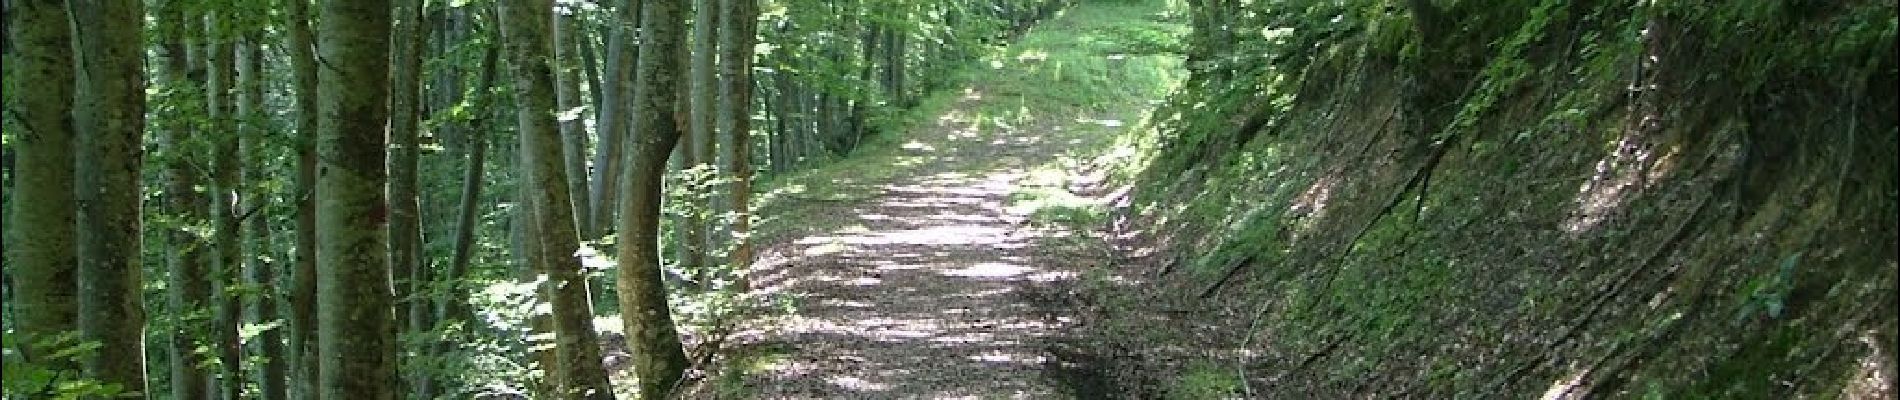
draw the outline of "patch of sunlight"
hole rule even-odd
[[[1842,390],[1842,398],[1853,399],[1873,399],[1884,398],[1888,394],[1895,393],[1895,368],[1892,350],[1884,347],[1874,330],[1865,330],[1858,339],[1869,349],[1858,362],[1852,377]]]
[[[890,389],[890,385],[867,381],[861,378],[845,376],[826,377],[826,381],[837,386],[849,389],[864,391],[882,391]]]
[[[1584,379],[1588,377],[1590,370],[1586,369],[1576,370],[1554,381],[1551,387],[1546,390],[1539,398],[1543,400],[1557,400],[1573,398],[1572,391],[1582,384]]]
[[[1124,126],[1124,121],[1117,119],[1103,119],[1081,118],[1077,118],[1074,122],[1092,124],[1110,128],[1118,128]]]
[[[592,324],[597,332],[606,333],[623,333],[624,327],[623,320],[617,315],[611,316],[597,316],[592,319]]]
[[[923,152],[932,152],[936,150],[933,146],[913,140],[900,146],[902,149]]]
[[[1049,58],[1049,53],[1038,50],[1028,50],[1019,54],[1015,59],[1020,62],[1043,61]]]
[[[991,354],[972,356],[967,358],[975,361],[1001,363],[1012,363],[1025,364],[1040,363],[1042,360],[1038,357],[1026,357],[1010,354],[995,353]]]
[[[802,253],[807,256],[821,256],[845,252],[850,248],[844,244],[835,241],[825,243],[805,249]]]
[[[590,243],[582,243],[575,253],[576,257],[580,258],[584,270],[607,270],[614,267],[614,260],[601,253]]]
[[[1643,129],[1629,129],[1615,144],[1611,152],[1596,163],[1594,174],[1580,186],[1573,200],[1575,207],[1561,228],[1567,232],[1575,234],[1592,229],[1608,218],[1626,202],[1631,194],[1642,190],[1667,177],[1680,155],[1681,147],[1675,146],[1658,155]],[[1659,117],[1651,115],[1646,117],[1644,124]]]
[[[942,272],[942,275],[950,276],[976,278],[1004,278],[1018,276],[1034,270],[1023,266],[1003,263],[985,262],[954,270]]]

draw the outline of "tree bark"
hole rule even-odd
[[[635,126],[642,132],[634,139],[628,174],[624,175],[619,231],[618,260],[618,296],[625,328],[639,383],[638,399],[661,399],[666,397],[685,372],[687,361],[671,314],[659,259],[658,244],[661,177],[665,170],[668,155],[682,134],[678,123],[669,112],[677,101],[679,63],[669,57],[683,42],[683,12],[675,1],[651,1],[644,4],[642,19],[645,35],[640,46],[636,77],[638,89]]]
[[[578,35],[579,30],[572,16],[560,15],[554,17],[554,49],[553,59],[556,66],[556,93],[557,113],[563,149],[563,160],[567,190],[570,195],[570,215],[574,216],[580,233],[592,231],[590,218],[585,218],[592,208],[589,203],[586,162],[587,135],[583,122],[583,111],[586,107],[581,95],[581,84],[584,80],[580,61],[584,38]]]
[[[271,237],[270,218],[261,212],[269,197],[257,196],[247,213],[249,226],[243,252],[252,256],[245,258],[244,285],[255,290],[247,297],[252,302],[246,307],[244,319],[247,323],[262,325],[279,320],[274,264],[277,259]],[[240,50],[238,57],[238,90],[237,113],[242,137],[240,153],[248,159],[256,160],[265,152],[265,122],[269,117],[258,110],[264,103],[264,86],[269,79],[264,75],[262,46],[252,37]],[[263,364],[256,379],[258,390],[256,397],[268,400],[287,399],[287,370],[281,328],[262,331],[251,343],[251,353],[262,356]],[[241,178],[242,182],[260,182],[267,179],[266,164],[257,162],[245,163]]]
[[[213,341],[219,373],[213,378],[217,398],[235,400],[240,397],[243,386],[242,352],[239,335],[242,301],[237,290],[242,262],[242,222],[238,218],[240,160],[238,151],[241,134],[237,130],[234,95],[236,46],[234,17],[226,9],[208,14],[205,37],[209,43],[206,48],[206,59],[209,76],[205,88],[211,147],[211,180],[210,211],[213,243],[211,296],[214,307]]]
[[[316,211],[314,198],[316,181],[317,161],[315,148],[317,123],[317,76],[311,32],[308,0],[288,0],[287,45],[294,89],[295,129],[298,140],[294,141],[295,168],[294,181],[294,246],[287,298],[289,312],[287,318],[288,360],[292,366],[290,395],[299,399],[321,399],[317,386],[320,375],[320,364],[318,356],[316,277]]]
[[[596,230],[584,234],[591,239],[600,238],[613,223],[614,214],[620,207],[618,198],[624,170],[626,134],[631,132],[633,89],[630,84],[638,55],[631,48],[635,30],[640,20],[640,0],[625,0],[620,2],[610,20],[613,27],[607,44],[609,59],[606,68],[606,81],[603,90],[603,100],[597,113],[596,127],[599,137],[595,161],[595,173],[590,203],[593,208],[590,214],[592,221],[588,225]]]
[[[552,61],[554,42],[550,34],[552,1],[522,1],[501,1],[502,28],[510,60],[521,141],[523,180],[515,187],[524,191],[528,214],[526,221],[534,234],[527,236],[530,264],[545,277],[540,291],[552,307],[551,327],[555,337],[555,364],[547,366],[553,379],[556,399],[612,399],[613,395],[601,359],[589,301],[588,284],[577,255],[579,244],[566,170],[562,136],[557,126],[556,94]]]
[[[729,228],[732,244],[728,259],[729,268],[744,277],[752,260],[750,193],[752,172],[751,157],[752,76],[753,50],[756,34],[758,6],[756,0],[721,0],[722,23],[719,33],[721,61],[720,91],[722,95],[719,112],[718,131],[723,134],[722,152],[723,170],[732,176],[727,188],[732,217]],[[743,278],[739,286],[743,290],[749,286]]]
[[[72,30],[76,72],[73,116],[77,153],[75,171],[79,301],[77,323],[81,340],[97,343],[102,350],[82,357],[83,375],[128,393],[146,393],[143,336],[145,312],[141,298],[142,271],[141,208],[142,135],[145,123],[145,84],[143,72],[144,2],[136,0],[70,1],[72,26],[88,28]]]
[[[73,70],[71,41],[66,10],[59,1],[21,1],[12,3],[6,12],[9,49],[5,95],[21,130],[17,135],[11,206],[5,226],[5,257],[15,280],[29,284],[12,285],[15,316],[14,322],[23,360],[57,371],[77,371],[79,366],[70,359],[50,356],[61,349],[36,346],[39,342],[77,329],[77,270],[74,243],[74,169],[73,122],[69,113],[73,104]]]
[[[418,192],[419,132],[421,92],[421,53],[427,31],[421,24],[423,0],[399,0],[394,2],[390,56],[389,143],[387,192],[389,203],[389,259],[395,297],[398,303],[395,309],[399,332],[409,332],[417,328],[407,326],[410,319],[409,302],[415,300],[409,295],[421,287],[413,278],[421,267],[421,211]]]
[[[172,398],[190,400],[209,398],[209,375],[201,365],[205,360],[197,350],[209,329],[208,322],[201,314],[210,305],[211,285],[207,275],[209,243],[190,228],[209,222],[209,204],[201,192],[199,177],[201,167],[195,164],[203,159],[191,134],[201,128],[188,118],[159,118],[153,120],[166,156],[161,159],[161,178],[165,187],[162,210],[176,220],[166,232],[168,274],[167,309],[172,325],[167,345]],[[174,106],[194,112],[204,112],[201,91],[204,82],[195,76],[186,33],[192,31],[183,27],[194,26],[181,1],[160,2],[156,13],[159,24],[173,29],[160,29],[158,70],[165,89],[162,93]]]
[[[710,174],[703,170],[715,165],[714,131],[716,118],[717,71],[715,66],[717,13],[715,0],[693,0],[692,49],[689,60],[690,89],[688,130],[686,134],[683,163],[684,169],[692,172],[685,174],[684,187],[689,199],[688,212],[683,219],[685,223],[673,228],[682,235],[680,266],[703,285],[706,281],[704,274],[710,266],[711,241],[709,235],[710,225],[707,217],[711,211]]]
[[[392,14],[387,1],[338,2],[322,2],[318,34],[322,65],[319,78],[318,156],[322,163],[317,181],[319,326],[321,362],[320,389],[324,398],[343,399],[392,400],[400,395],[392,388],[397,381],[394,306],[385,238],[388,213],[383,191],[386,179],[384,126],[388,115],[388,55]]]

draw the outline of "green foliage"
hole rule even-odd
[[[6,398],[24,398],[74,400],[79,399],[140,397],[139,393],[127,393],[117,384],[109,384],[81,377],[78,370],[48,367],[51,360],[59,360],[70,365],[76,365],[88,355],[100,351],[98,342],[81,342],[76,331],[39,339],[32,343],[21,343],[19,335],[10,329],[0,336],[0,352],[3,352],[4,378],[0,380],[0,391],[4,392]],[[39,360],[28,359],[29,349]]]
[[[1276,390],[1318,397],[1348,397],[1330,386],[1361,376],[1386,376],[1349,394],[1495,397],[1536,391],[1583,370],[1591,396],[1620,390],[1665,398],[1826,396],[1839,390],[1858,363],[1838,349],[1862,347],[1850,333],[1892,325],[1889,288],[1895,231],[1887,222],[1900,212],[1891,202],[1900,165],[1865,150],[1900,145],[1893,96],[1872,94],[1900,80],[1892,50],[1899,25],[1891,3],[1704,2],[1636,4],[1539,1],[1454,1],[1245,2],[1192,11],[1191,76],[1155,119],[1154,160],[1139,179],[1135,214],[1149,217],[1192,273],[1171,275],[1155,288],[1201,290],[1237,271],[1211,301],[1224,305],[1229,297],[1276,304],[1252,333],[1273,336],[1275,354],[1321,354],[1306,371],[1283,377]],[[1625,192],[1602,190],[1620,175]],[[1348,341],[1336,349],[1325,347],[1338,336]],[[1603,218],[1579,228],[1583,215]]]
[[[1233,368],[1222,368],[1210,362],[1200,361],[1188,367],[1185,373],[1176,380],[1167,392],[1167,398],[1172,399],[1191,400],[1232,398],[1241,394],[1242,384]]]

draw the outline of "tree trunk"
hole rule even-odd
[[[244,286],[254,290],[247,297],[251,302],[245,311],[244,321],[253,324],[268,324],[279,319],[274,268],[276,258],[271,241],[269,219],[262,211],[269,197],[257,196],[244,217],[249,225],[243,253],[252,255],[244,260]],[[266,152],[264,122],[269,117],[258,110],[264,103],[264,86],[269,79],[264,75],[262,46],[252,38],[240,49],[238,56],[238,87],[237,116],[240,122],[239,131],[243,138],[239,153],[248,159],[257,160],[257,156]],[[261,332],[251,343],[251,352],[265,359],[256,381],[259,390],[255,397],[270,400],[287,399],[286,382],[287,376],[281,329],[272,329]],[[241,178],[243,182],[260,182],[267,179],[265,163],[245,163]]]
[[[619,232],[618,259],[618,294],[624,325],[640,387],[636,399],[661,399],[666,397],[685,372],[687,361],[671,314],[659,259],[658,246],[661,177],[665,169],[667,155],[677,143],[682,133],[677,122],[668,112],[677,101],[679,63],[669,57],[683,42],[683,11],[675,2],[653,1],[644,3],[642,18],[646,36],[641,41],[636,80],[639,89],[635,123],[642,133],[635,138],[629,172],[624,175]]]
[[[421,23],[423,0],[396,0],[394,4],[391,37],[389,111],[389,153],[387,159],[389,178],[386,185],[389,204],[388,234],[390,271],[392,278],[394,295],[398,302],[395,311],[398,332],[409,332],[417,328],[406,326],[410,319],[408,302],[414,300],[410,294],[421,287],[413,278],[421,267],[421,211],[418,192],[419,132],[421,92],[421,53],[427,32]]]
[[[235,400],[240,397],[243,386],[242,352],[239,335],[242,301],[237,292],[242,262],[242,222],[237,218],[239,197],[239,143],[241,134],[237,131],[234,96],[236,40],[224,36],[234,35],[234,17],[225,12],[212,12],[207,18],[206,33],[209,43],[206,49],[209,77],[205,87],[211,147],[211,179],[210,214],[213,231],[212,301],[215,307],[213,326],[214,350],[218,363],[218,374],[214,379],[217,398]]]
[[[752,261],[750,193],[752,171],[751,156],[752,77],[753,49],[756,40],[757,0],[721,0],[722,23],[719,36],[722,64],[720,80],[722,99],[720,105],[718,125],[724,139],[722,145],[723,170],[731,175],[728,192],[732,218],[729,230],[732,242],[728,263],[731,270],[744,277]],[[743,290],[749,286],[743,279],[739,286]]]
[[[584,218],[592,209],[588,203],[586,158],[587,136],[582,117],[585,107],[580,90],[583,79],[580,62],[584,38],[578,35],[579,30],[573,16],[554,16],[554,41],[555,47],[553,58],[556,67],[557,101],[557,113],[564,156],[565,184],[570,195],[570,215],[574,216],[580,232],[591,232],[591,219]]]
[[[166,232],[168,273],[167,310],[172,319],[167,346],[172,398],[190,400],[209,398],[208,374],[202,366],[205,358],[197,351],[210,322],[200,315],[210,305],[211,285],[207,273],[209,244],[190,228],[207,223],[209,206],[199,186],[200,167],[194,163],[203,159],[191,135],[201,128],[187,118],[154,118],[156,131],[160,132],[159,143],[169,156],[164,157],[161,178],[164,183],[163,210],[177,220]],[[158,70],[166,88],[165,98],[182,109],[202,112],[201,94],[195,92],[204,86],[202,80],[196,78],[184,29],[161,30]],[[179,27],[191,26],[191,20],[180,1],[161,2],[156,14],[158,23]]]
[[[10,3],[6,14],[10,48],[5,91],[11,119],[16,117],[21,129],[14,144],[18,157],[13,164],[10,206],[6,221],[5,258],[15,280],[31,284],[10,285],[15,322],[23,360],[57,371],[77,371],[79,366],[70,359],[50,356],[60,348],[42,348],[33,344],[77,329],[77,274],[74,247],[74,170],[73,122],[69,113],[73,104],[73,63],[67,12],[58,1],[23,1]]]
[[[692,173],[685,174],[684,188],[689,200],[684,223],[673,228],[682,233],[680,267],[702,284],[706,283],[704,273],[710,266],[709,254],[711,247],[708,218],[711,211],[710,174],[703,170],[714,165],[714,137],[717,85],[715,63],[717,13],[715,0],[693,0],[692,49],[689,60],[690,88],[688,130],[686,134],[683,166]]]
[[[295,129],[298,140],[293,141],[296,162],[293,186],[295,207],[293,255],[287,299],[289,311],[287,318],[288,359],[292,365],[290,394],[297,399],[321,399],[320,391],[316,389],[320,374],[317,337],[316,256],[316,211],[314,199],[317,167],[315,147],[317,122],[317,78],[308,13],[309,0],[286,0],[289,4],[287,16],[288,50],[294,87]]]
[[[145,123],[145,84],[143,72],[144,9],[142,0],[78,1],[69,3],[73,26],[89,28],[73,30],[76,72],[73,120],[76,136],[76,160],[87,160],[75,164],[78,273],[78,328],[81,340],[98,344],[104,350],[81,357],[85,376],[107,385],[116,385],[126,393],[146,393],[143,336],[145,312],[141,298],[142,271],[141,206],[142,135]]]
[[[486,162],[487,111],[478,111],[467,131],[467,162],[464,167],[463,183],[449,267],[442,280],[449,283],[442,299],[436,304],[434,322],[436,331],[443,331],[451,324],[459,322],[467,326],[477,322],[463,317],[469,313],[468,294],[470,290],[464,286],[474,248],[474,233],[478,226]],[[496,48],[491,46],[483,58],[477,88],[488,88],[493,84],[498,55]],[[426,376],[417,387],[418,398],[436,398],[439,382],[432,376]],[[476,92],[470,108],[476,110],[488,110],[489,95],[486,89]],[[436,356],[447,354],[455,342],[448,340],[436,341],[429,354]]]
[[[602,103],[596,115],[597,119],[596,127],[599,137],[595,162],[595,173],[590,203],[593,208],[590,213],[592,232],[585,232],[587,238],[594,239],[601,237],[613,223],[613,215],[619,208],[620,185],[624,171],[626,134],[633,130],[627,125],[632,122],[632,80],[637,56],[633,50],[628,48],[633,42],[634,29],[640,22],[640,0],[620,1],[614,12],[615,18],[609,18],[612,27],[607,46],[609,57]]]
[[[596,332],[593,328],[587,281],[576,253],[579,245],[565,165],[561,132],[557,129],[553,67],[550,63],[554,45],[550,31],[552,1],[508,1],[500,3],[503,33],[510,60],[520,130],[523,180],[515,187],[524,191],[528,214],[527,223],[533,234],[527,237],[530,265],[545,277],[540,292],[551,303],[556,362],[547,366],[553,379],[556,399],[612,399],[612,391],[602,365]]]
[[[322,2],[318,35],[324,63],[319,78],[318,154],[322,164],[317,183],[319,324],[321,363],[320,387],[324,398],[344,399],[391,400],[400,395],[391,387],[397,382],[395,328],[385,232],[388,213],[383,191],[386,178],[384,126],[388,115],[388,56],[391,22],[388,2]]]

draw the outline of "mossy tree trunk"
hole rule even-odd
[[[18,155],[13,165],[10,207],[5,225],[5,256],[13,280],[32,283],[11,286],[15,326],[24,359],[53,370],[78,370],[72,360],[51,356],[58,349],[35,346],[39,341],[76,330],[77,273],[74,240],[74,171],[73,122],[69,113],[73,103],[73,74],[71,39],[66,8],[58,1],[11,1],[5,21],[10,44],[5,93],[9,111],[22,128],[14,145]]]
[[[73,30],[75,73],[73,120],[76,136],[77,160],[88,160],[75,164],[75,191],[79,297],[77,325],[81,340],[98,344],[101,350],[82,357],[83,376],[117,387],[129,394],[146,392],[143,332],[146,314],[141,299],[142,269],[141,212],[144,115],[146,110],[143,65],[145,5],[139,0],[70,1],[69,6],[73,26],[89,28]]]
[[[316,277],[316,211],[314,198],[316,181],[317,161],[315,148],[318,113],[317,106],[317,76],[311,31],[308,0],[286,0],[288,4],[287,19],[287,51],[291,69],[295,115],[294,127],[298,140],[294,141],[295,172],[293,181],[294,223],[294,240],[286,299],[288,314],[286,320],[288,360],[292,366],[289,393],[299,399],[321,399],[317,385],[320,375],[320,364],[318,356]]]
[[[400,396],[394,388],[398,379],[395,362],[396,332],[385,229],[389,215],[383,191],[387,175],[385,167],[385,124],[388,113],[388,52],[390,45],[391,9],[388,1],[364,1],[321,3],[317,35],[323,63],[319,71],[317,149],[321,165],[317,181],[318,319],[321,357],[320,390],[323,398],[342,399],[391,400]]]
[[[602,365],[596,332],[593,328],[588,283],[577,255],[579,240],[567,173],[562,136],[556,121],[556,94],[553,69],[554,43],[550,31],[552,1],[523,1],[500,2],[501,23],[513,78],[522,152],[522,180],[516,187],[524,192],[528,215],[523,221],[533,234],[526,237],[529,264],[544,277],[540,292],[551,305],[552,313],[550,324],[555,337],[555,362],[548,366],[557,399],[612,399],[612,391]]]
[[[676,104],[680,85],[678,79],[680,65],[672,56],[683,43],[684,10],[674,1],[645,1],[642,14],[644,36],[640,44],[636,75],[635,126],[640,130],[632,142],[629,170],[624,176],[619,226],[617,295],[640,389],[637,399],[663,399],[683,376],[687,362],[669,306],[659,258],[658,239],[662,176],[670,153],[682,134],[679,124],[670,111]]]

